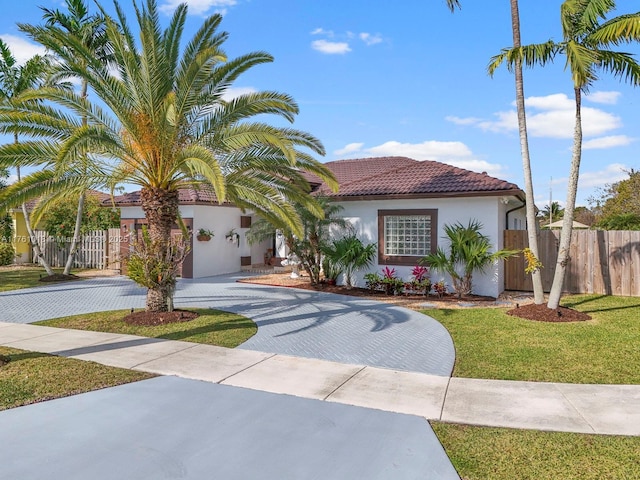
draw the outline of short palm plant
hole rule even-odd
[[[328,247],[324,249],[324,254],[334,263],[340,266],[344,272],[345,284],[347,288],[352,288],[352,282],[354,273],[359,270],[370,266],[374,259],[377,251],[376,244],[369,244],[365,246],[360,239],[352,235],[334,241]]]
[[[497,260],[506,258],[516,255],[518,251],[502,250],[491,253],[491,243],[488,237],[481,233],[482,223],[471,219],[466,227],[459,222],[453,225],[445,225],[444,229],[449,245],[448,252],[439,247],[436,252],[426,256],[422,259],[422,263],[427,263],[431,269],[449,274],[452,280],[453,287],[458,297],[470,294],[472,290],[472,277],[474,272],[480,272]]]

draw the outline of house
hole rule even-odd
[[[265,263],[265,255],[271,248],[273,253],[273,241],[249,245],[246,238],[246,233],[254,218],[254,214],[242,212],[240,208],[226,202],[219,204],[212,189],[204,187],[199,189],[188,187],[179,190],[179,211],[185,226],[196,234],[192,238],[191,250],[182,266],[181,276],[185,278],[197,278],[241,271],[242,267]],[[121,256],[126,256],[131,246],[132,233],[141,229],[146,222],[145,216],[141,207],[140,192],[137,191],[114,197],[113,201],[121,211],[120,243],[121,247]],[[197,240],[197,233],[201,229],[211,231],[214,235],[208,240]],[[179,228],[176,224],[174,232],[179,233]]]
[[[444,236],[444,225],[459,222],[466,225],[471,218],[482,223],[483,233],[490,238],[495,250],[503,248],[503,229],[525,229],[524,194],[517,185],[482,173],[478,173],[433,161],[418,161],[404,157],[381,157],[337,161],[325,163],[337,177],[341,189],[335,194],[319,181],[312,180],[315,194],[328,196],[343,207],[342,215],[354,225],[357,236],[365,243],[377,243],[378,253],[376,261],[370,270],[378,271],[385,266],[395,268],[398,275],[408,280],[412,269],[424,255],[435,251]],[[499,261],[493,268],[474,275],[474,293],[496,297],[504,290],[503,264]],[[432,280],[449,280],[432,271]],[[362,285],[364,272],[360,272],[358,282]]]
[[[404,278],[409,278],[411,270],[425,254],[435,251],[443,236],[443,225],[458,222],[465,224],[471,219],[482,222],[484,231],[497,250],[503,247],[503,229],[525,229],[524,193],[515,184],[489,176],[434,161],[419,161],[404,157],[379,157],[329,162],[325,164],[335,175],[341,187],[335,194],[315,176],[307,176],[314,194],[327,196],[343,207],[343,214],[354,226],[358,237],[364,242],[378,244],[378,256],[371,270],[378,271],[385,266],[393,267]],[[279,256],[276,240],[256,245],[248,245],[245,234],[256,216],[228,203],[218,204],[210,188],[186,188],[179,191],[180,214],[186,226],[196,233],[200,228],[215,232],[213,238],[205,242],[192,238],[192,249],[183,266],[182,277],[195,278],[237,272],[244,266],[264,263],[266,254]],[[121,238],[127,239],[146,222],[141,206],[139,191],[115,197],[114,202],[121,210]],[[474,293],[496,297],[503,289],[503,265],[499,262],[490,270],[474,275]],[[237,241],[225,238],[231,232],[239,234]],[[131,244],[123,242],[124,254]],[[432,272],[432,279],[439,280],[438,274]],[[365,272],[360,272],[360,283]]]

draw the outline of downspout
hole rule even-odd
[[[515,197],[522,202],[523,202],[522,205],[513,208],[507,211],[506,210],[505,216],[506,226],[506,230],[509,230],[509,214],[513,212],[521,209],[526,206],[526,203],[524,199],[519,196]]]

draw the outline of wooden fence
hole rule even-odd
[[[575,230],[572,234],[570,250],[570,258],[565,275],[564,290],[570,293],[590,293],[626,296],[640,296],[640,231],[611,231]],[[539,241],[539,254],[543,267],[541,271],[544,291],[550,291],[557,259],[560,230],[545,230],[540,232]],[[532,291],[531,276],[525,273],[525,261],[522,255],[508,259],[505,263],[505,290]],[[527,231],[507,230],[504,234],[504,249],[521,250],[528,246]]]
[[[73,268],[115,269],[120,269],[120,230],[116,228],[102,231],[93,231],[81,236]],[[71,238],[56,238],[49,236],[46,231],[36,230],[35,234],[46,261],[53,267],[61,267],[65,266],[69,253],[71,242]]]

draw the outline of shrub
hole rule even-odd
[[[0,266],[9,265],[13,263],[15,255],[15,251],[13,246],[11,243],[3,242],[0,245]]]

